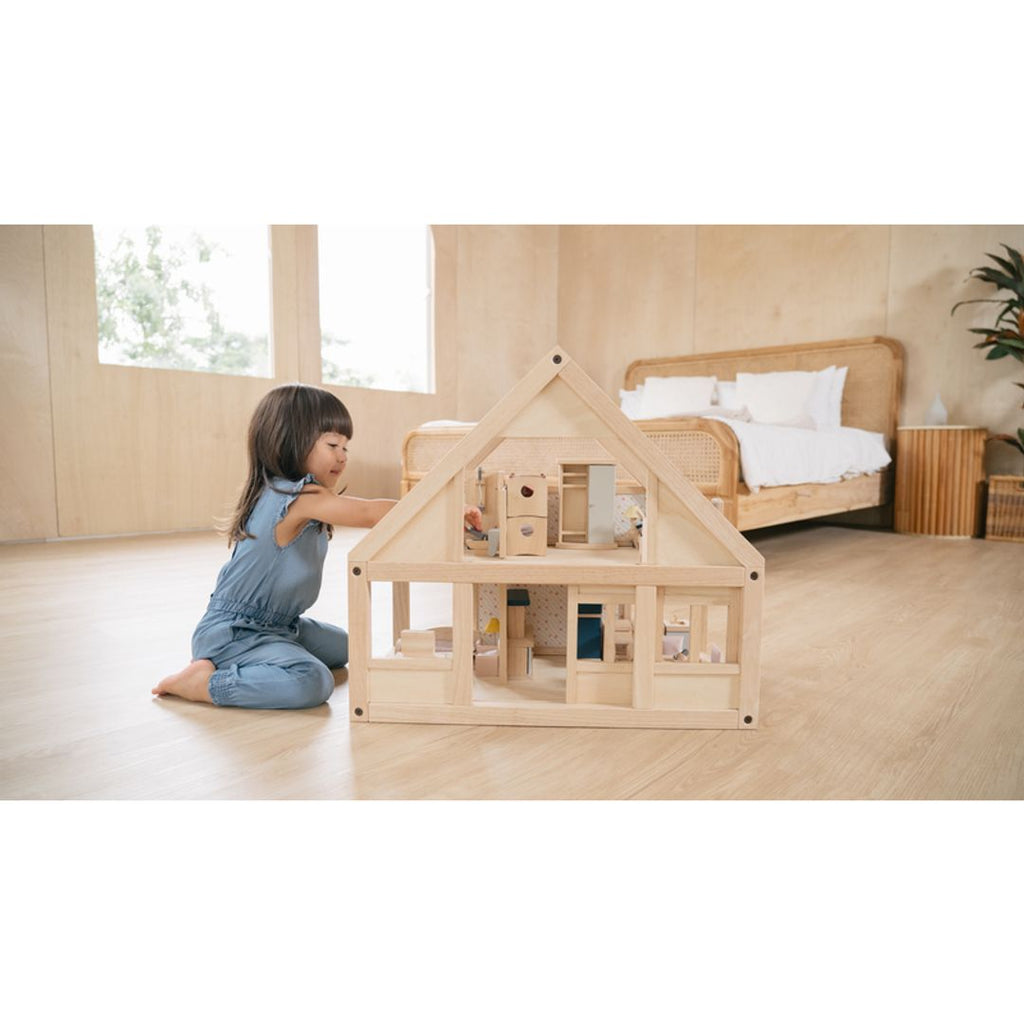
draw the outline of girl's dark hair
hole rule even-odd
[[[297,383],[277,386],[264,395],[253,414],[248,433],[248,474],[227,532],[229,545],[251,536],[244,528],[262,491],[275,477],[296,482],[304,477],[306,460],[313,447],[322,434],[330,432],[337,433],[351,439],[353,432],[351,416],[343,403],[333,394],[321,388]]]

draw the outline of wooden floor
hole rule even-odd
[[[744,732],[349,724],[344,682],[327,705],[308,711],[245,711],[150,697],[152,683],[188,660],[188,639],[228,550],[213,533],[0,546],[0,799],[546,799],[599,800],[1018,799],[1024,796],[1024,544],[945,540],[820,525],[802,525],[749,535],[767,559],[760,729]],[[341,530],[330,547],[322,597],[310,614],[332,621],[346,621],[345,557],[362,531]]]

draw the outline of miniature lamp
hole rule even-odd
[[[495,617],[491,617],[484,630],[484,633],[489,635],[492,643],[496,641],[496,636],[500,631],[500,625],[499,620]]]

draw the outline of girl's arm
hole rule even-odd
[[[315,520],[337,526],[371,527],[381,520],[398,502],[392,499],[364,499],[339,495],[319,485],[308,484],[290,507],[288,513],[282,522],[286,522],[294,513],[296,520],[304,525],[305,521]]]
[[[308,520],[315,520],[337,526],[371,527],[377,524],[398,502],[392,499],[364,499],[339,495],[319,485],[308,484],[291,505],[280,525],[286,527],[281,533],[297,535]],[[464,510],[465,522],[476,529],[480,529],[482,519],[480,509],[474,506],[466,506]]]

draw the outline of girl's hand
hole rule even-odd
[[[465,506],[464,511],[464,519],[467,526],[478,531],[482,530],[482,514],[480,509],[475,506]]]

